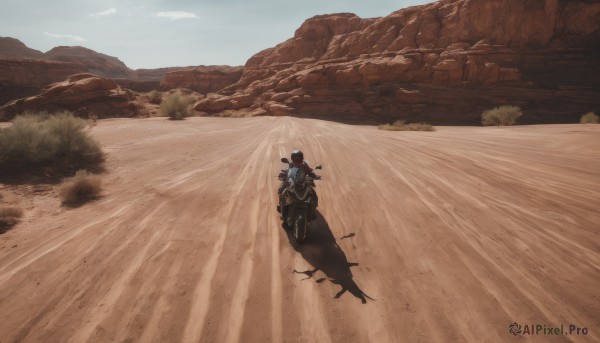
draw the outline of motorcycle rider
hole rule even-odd
[[[309,164],[304,160],[304,156],[302,151],[298,150],[294,150],[291,154],[291,159],[292,161],[289,165],[290,168],[296,167],[302,169],[306,174],[314,179],[320,179],[321,177],[315,174]],[[290,187],[293,183],[293,179],[289,178],[283,181],[279,189],[278,194],[280,198],[280,204],[277,208],[278,212],[282,212],[281,210],[283,207],[284,197],[283,199],[282,194],[286,188]],[[311,216],[313,220],[316,219],[316,209],[318,205],[318,197],[316,193],[313,188],[313,207],[311,210],[312,214]]]
[[[294,166],[300,168],[301,168],[311,177],[315,179],[319,179],[319,176],[316,175],[313,171],[313,170],[308,163],[309,162],[304,161],[304,156],[302,151],[298,150],[294,150],[291,154],[291,158],[292,162],[290,166],[290,167]]]

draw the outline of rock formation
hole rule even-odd
[[[0,105],[12,100],[34,95],[38,93],[48,84],[64,80],[69,75],[86,72],[84,68],[70,63],[53,61],[29,59],[17,58],[0,58]]]
[[[194,109],[210,113],[236,110],[256,114],[311,116],[336,120],[368,120],[381,122],[400,118],[412,121],[426,121],[436,124],[472,124],[480,122],[480,112],[494,106],[506,104],[521,106],[525,114],[520,122],[575,122],[583,112],[599,109],[600,83],[600,3],[582,0],[443,0],[427,5],[410,7],[376,19],[362,19],[352,14],[338,14],[317,16],[307,20],[288,41],[260,52],[249,59],[239,82],[197,103]]]
[[[409,121],[425,121],[435,124],[478,124],[482,111],[499,105],[518,105],[524,110],[520,123],[546,123],[577,122],[582,113],[600,109],[600,2],[587,0],[442,0],[431,4],[402,9],[382,18],[363,19],[348,13],[316,16],[305,21],[292,38],[274,47],[262,51],[251,57],[244,67],[199,67],[132,71],[117,59],[82,48],[56,48],[43,55],[14,40],[0,39],[0,102],[15,98],[19,92],[31,94],[44,83],[62,79],[69,73],[85,71],[117,78],[118,84],[139,91],[183,87],[204,93],[219,91],[196,102],[194,109],[208,114],[235,115],[289,115],[315,117],[336,120],[352,120],[380,122],[402,119]],[[30,59],[21,66],[13,58],[20,53]],[[59,59],[63,62],[48,62],[47,58]],[[3,50],[13,57],[1,57]]]
[[[131,70],[118,58],[96,52],[87,48],[63,46],[54,48],[45,53],[29,48],[17,39],[6,37],[0,37],[0,105],[12,100],[35,95],[51,83],[64,80],[70,75],[80,73],[90,73],[99,76],[112,79],[123,87],[142,92],[147,92],[154,89],[168,90],[176,88],[187,88],[206,93],[215,92],[238,81],[242,72],[242,67],[217,66],[177,67]]]
[[[45,87],[52,83],[64,80],[70,75],[89,72],[104,77],[129,77],[130,71],[124,63],[113,57],[98,53],[92,50],[81,47],[57,47],[45,53],[29,48],[17,39],[6,37],[0,37],[0,105],[12,100],[30,96],[37,94]]]
[[[218,91],[239,81],[243,71],[243,67],[219,66],[200,66],[176,71],[166,72],[164,78],[161,82],[160,89],[167,90],[177,88],[187,88],[204,94]]]
[[[130,76],[130,69],[121,61],[117,58],[93,51],[93,50],[78,46],[60,46],[52,49],[45,53],[44,57],[50,60],[68,62],[81,66],[89,72],[102,77],[113,78],[126,77]]]
[[[28,111],[41,111],[54,112],[66,110],[75,112],[77,116],[102,118],[111,117],[132,117],[146,114],[144,105],[138,101],[134,92],[119,86],[112,80],[86,73],[73,75],[63,82],[54,83],[46,87],[39,95],[27,98],[12,101],[0,108],[0,120],[11,120],[15,115]]]

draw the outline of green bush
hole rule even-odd
[[[183,94],[180,90],[171,94],[167,95],[165,99],[161,102],[160,110],[162,114],[169,117],[170,119],[177,120],[186,119],[184,118],[190,116],[194,99],[194,98],[188,95]]]
[[[391,124],[385,124],[378,127],[380,130],[401,131],[436,131],[431,124],[425,123],[412,123],[406,124],[404,120],[398,120]]]
[[[516,121],[516,119],[522,115],[521,109],[516,106],[501,106],[482,112],[482,125],[495,125],[500,126],[513,125]]]
[[[9,127],[0,129],[0,169],[18,165],[54,165],[73,166],[98,163],[102,161],[103,156],[99,144],[89,136],[85,129],[88,123],[84,120],[73,116],[72,112],[64,112],[52,115],[43,112],[36,114],[30,113],[16,117]]]
[[[599,116],[597,115],[593,112],[589,112],[581,116],[580,123],[585,124],[591,123],[594,124],[598,124],[599,122]]]

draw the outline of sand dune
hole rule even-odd
[[[61,207],[54,187],[1,185],[0,193],[18,200],[27,213],[21,223],[0,237],[0,342],[26,341],[61,342],[283,342],[400,342],[460,341],[489,342],[517,340],[507,330],[511,322],[556,326],[573,324],[589,329],[588,336],[531,336],[532,341],[600,341],[600,181],[600,126],[560,125],[507,127],[441,127],[435,132],[393,132],[316,120],[265,117],[248,119],[193,118],[180,122],[158,119],[101,121],[92,131],[107,152],[104,196],[99,200],[74,209]],[[319,214],[310,242],[298,247],[282,228],[275,207],[279,159],[295,148],[301,148],[311,164],[322,164]]]

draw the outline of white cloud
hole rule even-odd
[[[105,16],[113,14],[117,12],[118,11],[114,8],[109,8],[107,10],[91,14],[90,16]]]
[[[43,34],[50,37],[55,38],[65,38],[80,42],[84,42],[87,40],[79,36],[73,35],[53,34],[55,33],[44,32]]]
[[[165,12],[158,12],[153,14],[153,16],[161,18],[168,18],[172,20],[187,19],[199,19],[199,17],[194,13],[182,11],[169,11]]]

